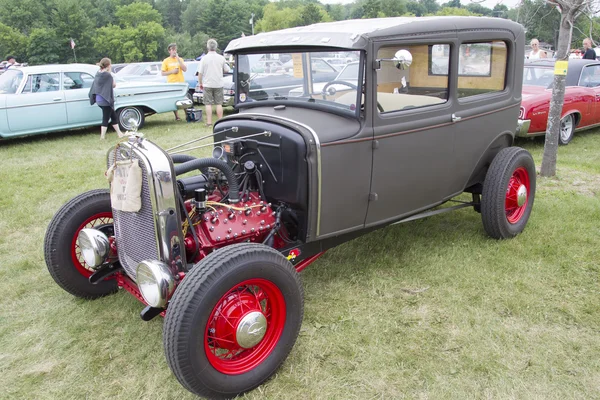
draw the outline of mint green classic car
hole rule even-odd
[[[96,105],[90,105],[88,93],[99,67],[87,64],[68,64],[19,67],[10,68],[0,76],[0,138],[8,138],[90,126],[100,126],[102,118],[101,109]],[[185,83],[170,84],[157,82],[121,82],[117,80],[115,91],[115,109],[121,129],[130,130],[136,125],[140,128],[144,123],[146,115],[171,111],[191,106],[191,101],[186,99],[189,84]]]

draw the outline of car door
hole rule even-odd
[[[67,122],[70,126],[83,125],[91,125],[100,124],[102,119],[102,113],[100,108],[96,105],[91,105],[89,99],[89,91],[94,79],[93,75],[83,72],[63,72],[63,81],[62,85],[65,95],[67,118]]]
[[[24,133],[38,131],[58,129],[67,125],[67,117],[64,91],[60,90],[60,72],[50,73],[30,74],[21,92],[16,95],[7,97],[7,112],[8,122],[11,132],[16,133]]]
[[[369,107],[374,119],[373,167],[370,199],[366,221],[366,227],[398,219],[402,216],[439,204],[448,191],[448,181],[453,170],[455,128],[452,121],[454,105],[450,95],[451,77],[447,72],[455,39],[449,35],[435,41],[405,42],[400,39],[394,43],[375,43],[374,53],[380,61],[375,71],[376,85],[371,86],[373,101]],[[412,56],[412,65],[403,69],[398,67],[390,60],[398,50],[408,50]],[[447,67],[442,75],[431,68],[434,61]]]
[[[590,106],[590,113],[591,117],[590,124],[600,124],[600,64],[586,65],[582,71],[579,82],[579,86],[588,88],[592,94],[593,100]]]

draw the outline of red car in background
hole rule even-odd
[[[569,60],[566,82],[565,95],[561,118],[561,127],[559,137],[559,143],[565,145],[571,141],[575,132],[600,126],[600,61],[590,60]],[[544,135],[546,130],[554,76],[554,66],[555,60],[536,60],[525,65],[523,77],[522,105],[520,110],[518,136],[525,137]]]

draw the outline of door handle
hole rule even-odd
[[[60,98],[54,98],[53,101],[60,101],[63,99],[59,97]]]
[[[452,114],[451,117],[452,122],[454,123],[459,121],[463,118],[456,116],[456,114]]]

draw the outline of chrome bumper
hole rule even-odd
[[[519,119],[517,128],[516,132],[516,136],[519,137],[527,137],[527,133],[528,133],[531,121],[529,120],[523,120]]]

